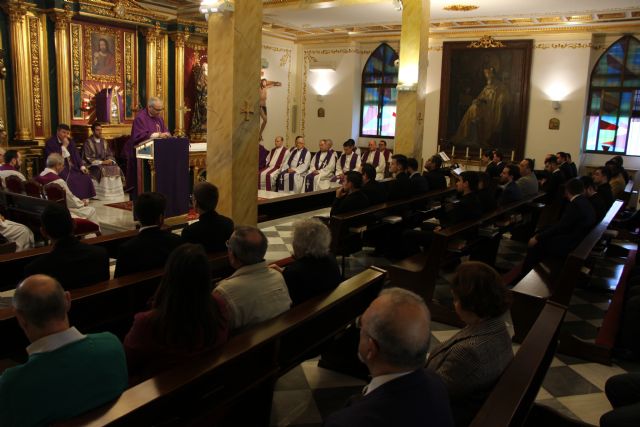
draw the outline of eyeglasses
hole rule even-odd
[[[164,110],[164,108],[158,108],[154,106],[151,106],[152,109],[156,111],[160,112]]]

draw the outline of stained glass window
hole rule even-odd
[[[398,70],[396,63],[398,56],[394,49],[384,42],[371,54],[364,67],[362,75],[361,110],[361,128],[360,135],[365,136],[385,138],[391,138],[395,136],[397,92],[396,87],[398,83]]]
[[[591,73],[590,97],[587,110],[588,127],[585,143],[586,151],[606,153],[613,153],[629,155],[640,155],[640,41],[632,36],[625,36],[615,42],[599,59]]]

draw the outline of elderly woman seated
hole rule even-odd
[[[282,271],[294,306],[311,298],[334,289],[341,283],[341,274],[335,258],[329,251],[331,240],[329,228],[317,219],[300,220],[294,224],[293,237],[293,255],[296,260]]]
[[[438,373],[447,386],[456,426],[465,426],[470,423],[504,370],[513,358],[511,338],[507,330],[503,316],[508,308],[508,294],[499,274],[492,268],[482,262],[465,262],[458,267],[451,284],[455,311],[466,326],[449,340],[437,346],[429,355],[426,367]]]

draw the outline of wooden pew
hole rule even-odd
[[[478,229],[484,225],[492,223],[501,218],[527,206],[539,198],[544,196],[544,192],[499,208],[492,212],[485,214],[476,220],[470,220],[434,232],[433,240],[427,252],[421,252],[392,265],[387,268],[392,285],[408,289],[421,295],[430,306],[433,318],[444,323],[459,325],[459,321],[450,309],[443,307],[433,300],[434,291],[440,268],[448,255],[450,244],[456,239]]]
[[[70,291],[72,300],[69,315],[71,323],[84,333],[110,330],[122,338],[129,328],[134,314],[147,309],[148,303],[161,279],[163,274],[163,268],[129,275]],[[27,339],[19,326],[15,317],[13,308],[0,309],[0,336],[3,344],[0,348],[0,358],[11,358],[18,361],[24,361],[26,357],[25,348],[28,344]],[[208,254],[214,277],[226,277],[231,271],[229,266],[226,252]]]
[[[514,341],[519,342],[524,338],[547,300],[551,300],[563,305],[569,305],[577,281],[580,276],[581,270],[596,244],[601,240],[604,233],[625,202],[616,200],[611,207],[601,222],[597,224],[574,250],[569,254],[564,262],[558,263],[556,259],[537,264],[511,291],[513,298],[512,308],[514,307],[512,318],[515,333]]]
[[[385,276],[385,271],[371,267],[363,272],[347,280],[329,294],[312,299],[271,320],[255,326],[231,338],[223,348],[156,376],[127,390],[114,402],[71,420],[57,424],[62,427],[85,426],[176,425],[268,425],[273,387],[277,378],[303,361],[323,344],[343,329],[365,310],[381,289]],[[246,417],[251,418],[252,424],[246,424]],[[256,391],[262,392],[256,400]]]
[[[469,427],[509,427],[522,426],[534,402],[554,355],[557,344],[558,335],[566,312],[566,306],[547,301],[535,322],[512,361],[503,373],[489,396],[472,422]]]

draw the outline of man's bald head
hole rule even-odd
[[[362,327],[366,334],[376,341],[379,349],[379,358],[389,365],[401,369],[416,369],[424,365],[429,346],[430,332],[430,313],[422,298],[413,292],[399,288],[390,288],[381,292],[380,296],[376,298],[362,316]]]
[[[27,278],[17,286],[13,299],[13,305],[17,313],[27,325],[33,328],[40,329],[47,329],[48,325],[52,323],[66,322],[69,305],[69,293],[65,292],[60,283],[52,277],[44,275],[34,275]]]
[[[267,238],[262,231],[255,227],[245,226],[238,226],[235,230],[229,240],[228,247],[232,255],[243,265],[252,265],[263,261],[267,250],[268,244]]]

